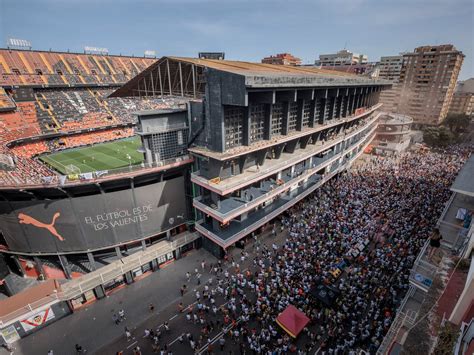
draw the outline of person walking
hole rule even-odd
[[[125,328],[125,334],[127,341],[130,341],[132,337],[132,335],[130,331],[127,329],[129,328]]]
[[[119,312],[119,318],[120,322],[124,321],[126,319],[125,317],[125,313],[123,309],[120,309]]]

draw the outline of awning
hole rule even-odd
[[[294,338],[296,338],[299,334],[309,322],[310,320],[303,312],[299,311],[296,307],[290,305],[281,313],[280,313],[276,320],[279,326],[283,328],[288,334]]]

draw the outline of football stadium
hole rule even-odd
[[[157,58],[115,55],[86,50],[79,53],[6,48],[0,50],[0,253],[2,293],[9,294],[0,311],[0,331],[6,343],[11,344],[72,313],[104,298],[99,322],[108,331],[127,319],[119,307],[140,297],[137,313],[144,320],[158,321],[156,339],[142,323],[132,331],[146,334],[132,337],[127,325],[124,336],[111,335],[111,344],[94,344],[96,353],[141,353],[137,344],[157,353],[160,335],[180,353],[212,353],[212,345],[229,334],[235,341],[228,348],[252,349],[256,353],[319,353],[381,353],[394,346],[407,315],[396,311],[424,298],[436,275],[427,258],[435,224],[452,250],[460,247],[467,234],[452,241],[447,230],[455,224],[442,221],[457,214],[443,204],[449,199],[454,178],[469,156],[469,147],[455,147],[442,153],[420,148],[421,153],[378,157],[370,155],[381,119],[384,124],[382,134],[404,142],[412,123],[383,121],[381,94],[392,87],[391,81],[311,66],[278,65],[224,59],[225,53],[200,53],[199,58],[168,56]],[[122,288],[133,289],[135,281],[158,275],[158,283],[148,284],[155,298],[136,293],[111,305],[112,293]],[[170,331],[168,322],[181,318],[181,325]],[[190,332],[206,340],[195,346]],[[241,341],[239,329],[248,333],[247,343]],[[164,316],[154,310],[158,297]],[[263,329],[259,336],[248,329]],[[76,353],[84,352],[76,342]]]
[[[87,173],[101,171],[107,171],[143,163],[144,159],[143,154],[138,151],[141,145],[139,137],[128,138],[120,139],[105,143],[99,143],[88,147],[70,148],[63,151],[52,153],[47,153],[39,156],[39,159],[60,173],[64,175]]]

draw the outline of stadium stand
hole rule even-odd
[[[153,63],[155,59],[123,56],[115,56],[93,55],[73,53],[0,49],[0,86],[49,86],[53,87],[64,86],[98,85],[116,85],[124,83]]]
[[[16,107],[15,103],[12,100],[3,88],[0,87],[0,112],[5,111],[10,111],[15,109]]]
[[[14,163],[14,167],[0,166],[0,186],[31,185],[59,182],[59,175],[36,157],[40,155],[66,149],[95,144],[133,136],[134,132],[133,127],[136,119],[132,113],[141,110],[178,107],[182,102],[180,98],[111,98],[107,97],[121,84],[125,82],[155,61],[153,59],[117,56],[106,56],[51,52],[12,50],[0,49],[0,153]]]

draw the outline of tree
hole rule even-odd
[[[448,145],[452,143],[454,139],[454,134],[445,127],[441,126],[439,127],[427,127],[423,132],[423,139],[426,144],[430,146],[437,147],[443,147]]]
[[[462,114],[449,114],[446,118],[444,122],[444,125],[448,126],[450,131],[453,133],[459,132],[463,131],[467,129],[470,123],[470,118],[468,115]]]

